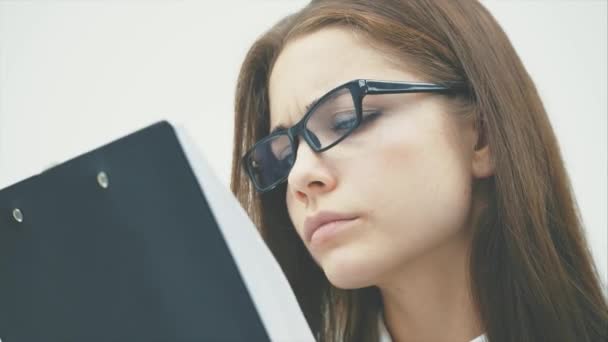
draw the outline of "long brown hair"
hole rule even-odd
[[[231,189],[257,226],[287,276],[315,336],[322,341],[377,341],[377,315],[382,305],[378,290],[374,287],[344,291],[332,286],[313,260],[296,233],[288,215],[285,202],[285,185],[267,194],[256,193],[239,164],[240,158],[253,143],[269,133],[269,76],[274,63],[285,44],[293,38],[333,25],[341,25],[357,31],[382,48],[386,55],[398,63],[406,60],[430,82],[463,81],[469,88],[467,99],[484,140],[490,146],[495,172],[483,189],[490,202],[474,228],[470,261],[471,290],[486,336],[491,342],[510,341],[604,341],[608,339],[608,309],[599,278],[586,242],[581,220],[555,136],[535,86],[507,37],[490,13],[478,1],[436,0],[351,0],[318,0],[280,21],[258,39],[249,50],[240,72],[236,92],[233,161],[231,179]]]

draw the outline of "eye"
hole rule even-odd
[[[334,118],[331,129],[334,131],[346,131],[351,129],[356,125],[357,119],[356,112],[352,111],[347,112],[335,113]]]
[[[356,112],[353,111],[345,113],[338,113],[335,117],[339,119],[334,122],[332,129],[335,131],[347,131],[351,129],[355,126],[357,121]],[[362,120],[360,125],[364,125],[372,121],[382,114],[382,112],[377,110],[365,110],[362,114]]]
[[[282,161],[290,157],[291,153],[291,147],[286,147],[277,154],[275,154],[276,159],[280,161]]]
[[[281,135],[274,137],[271,141],[267,146],[267,156],[278,161],[281,161],[288,158],[292,154],[292,149],[291,144],[287,135]]]

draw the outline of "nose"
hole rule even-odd
[[[287,180],[292,192],[297,200],[304,203],[308,202],[310,198],[333,190],[336,186],[337,182],[335,171],[330,166],[326,157],[326,153],[318,153],[312,150],[304,140],[300,138],[296,154],[296,159]]]

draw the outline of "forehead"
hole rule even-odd
[[[301,118],[307,105],[338,85],[357,78],[363,78],[387,80],[421,81],[411,73],[406,70],[405,66],[399,67],[384,54],[378,50],[376,45],[372,46],[361,34],[348,28],[338,27],[329,27],[297,38],[287,43],[276,61],[271,74],[269,84],[270,116],[270,128],[280,125],[287,127],[291,126]]]

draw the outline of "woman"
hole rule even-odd
[[[492,16],[476,1],[430,0],[371,1],[320,0],[285,18],[254,43],[243,64],[237,85],[234,158],[231,189],[249,213],[286,273],[314,334],[322,341],[598,341],[608,339],[608,309],[586,241],[557,142],[536,89],[511,44]]]

